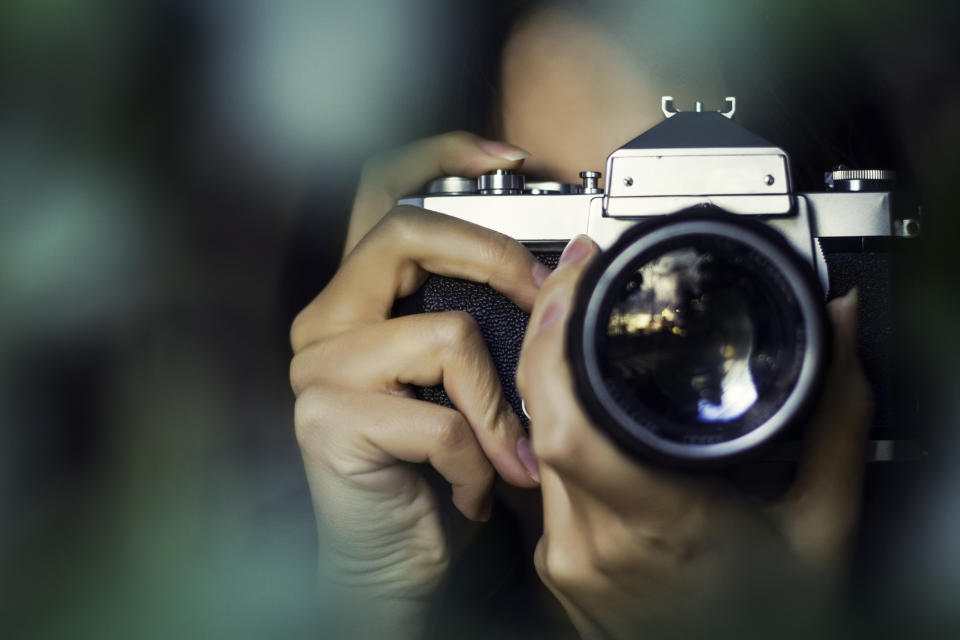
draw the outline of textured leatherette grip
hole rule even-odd
[[[911,427],[915,421],[916,392],[906,373],[912,368],[902,361],[902,355],[897,353],[897,345],[903,342],[897,333],[898,323],[894,313],[900,304],[896,290],[893,286],[896,254],[889,252],[863,252],[826,252],[825,257],[830,275],[831,289],[829,298],[844,295],[855,286],[858,290],[859,322],[857,341],[858,355],[872,390],[874,399],[873,438],[889,439],[913,436]]]
[[[516,370],[529,316],[507,298],[487,285],[446,277],[431,275],[416,293],[397,302],[393,315],[407,315],[426,312],[465,311],[475,318],[495,364],[505,397],[526,427],[527,422],[521,407],[521,401],[515,385]],[[454,406],[441,386],[417,388],[417,398],[448,406]],[[559,258],[559,252],[536,253],[540,261],[550,266],[555,266]]]

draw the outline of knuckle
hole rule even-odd
[[[291,323],[289,335],[292,352],[297,353],[311,346],[328,334],[329,319],[332,314],[333,309],[329,302],[328,293],[329,287],[320,291],[295,317]]]
[[[537,573],[545,584],[549,587],[553,587],[547,568],[545,559],[548,548],[547,538],[542,536],[535,547],[534,556],[534,566]]]
[[[417,207],[409,205],[396,205],[387,212],[377,225],[371,234],[392,246],[401,246],[416,245],[418,240],[424,235],[424,225],[430,225],[430,213]]]
[[[294,395],[299,395],[308,383],[307,367],[304,361],[303,355],[299,354],[294,356],[291,360],[289,372],[289,382]]]
[[[412,233],[423,218],[423,211],[415,207],[408,205],[395,205],[383,218],[381,224],[382,228],[392,233],[401,234]]]
[[[453,152],[461,146],[472,143],[476,137],[472,134],[464,130],[454,130],[441,135],[443,142],[442,148],[444,153],[448,154]]]
[[[483,244],[484,257],[489,264],[499,266],[511,266],[517,262],[514,256],[514,251],[517,247],[517,241],[503,234],[495,233],[489,236],[487,241]]]
[[[562,591],[567,591],[580,585],[586,576],[581,558],[582,558],[582,550],[574,548],[563,537],[552,536],[543,555],[541,572],[551,584]]]
[[[471,439],[469,428],[465,419],[458,411],[448,409],[438,412],[433,424],[434,440],[441,449],[456,450],[466,445]]]
[[[548,560],[551,552],[551,546],[546,535],[543,535],[539,540],[534,553],[534,567],[541,581],[552,591],[556,593],[563,593],[563,589],[559,586],[551,573],[551,566]]]
[[[293,393],[298,396],[322,377],[322,364],[327,361],[325,342],[316,342],[308,349],[297,352],[291,360],[289,371],[290,383]]]
[[[295,353],[301,350],[307,343],[311,312],[311,306],[309,305],[298,313],[291,324],[289,335],[290,343],[292,348]]]
[[[301,449],[307,453],[323,449],[322,444],[327,435],[329,423],[329,416],[327,410],[327,404],[322,394],[314,390],[301,393],[296,400],[294,408],[294,424],[296,440]]]
[[[333,406],[335,396],[317,387],[312,387],[297,398],[294,410],[294,426],[297,443],[305,459],[320,463],[320,467],[333,476],[348,478],[369,471],[369,466],[363,459],[351,454],[349,448],[345,449],[342,439],[353,432],[354,426],[352,422],[349,429],[338,429],[338,425],[343,425],[342,416],[338,416]]]
[[[462,347],[465,343],[473,345],[479,335],[479,326],[475,318],[466,311],[448,311],[441,313],[439,319],[441,323],[440,334],[440,341],[445,346]]]
[[[533,438],[532,443],[536,456],[542,461],[559,469],[564,469],[582,457],[583,444],[575,426],[564,420],[553,420],[553,426],[548,430],[541,429],[537,430],[535,424],[532,430],[536,432],[537,437]]]

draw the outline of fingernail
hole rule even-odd
[[[533,269],[533,280],[538,287],[542,285],[543,283],[551,273],[551,271],[546,265],[536,260]]]
[[[525,437],[519,437],[517,444],[517,453],[518,457],[531,478],[538,483],[540,482],[538,463],[535,453],[533,452],[532,445],[529,439]]]
[[[588,237],[584,235],[578,235],[570,241],[564,250],[558,262],[558,266],[576,262],[584,258],[589,253],[590,241]]]
[[[525,150],[503,142],[486,140],[479,143],[480,148],[489,155],[501,158],[510,161],[518,161],[530,157],[531,153]]]

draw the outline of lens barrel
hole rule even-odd
[[[808,416],[819,394],[832,343],[823,304],[824,295],[810,265],[771,227],[751,217],[734,215],[713,207],[699,207],[663,216],[633,227],[590,265],[580,284],[566,339],[578,394],[592,421],[630,452],[642,458],[680,466],[707,466],[727,463],[755,453]]]

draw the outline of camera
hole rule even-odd
[[[449,176],[432,181],[424,194],[399,201],[486,226],[523,242],[543,263],[554,266],[564,245],[579,233],[589,235],[603,250],[581,279],[568,327],[566,349],[579,399],[593,422],[625,450],[645,460],[686,467],[722,465],[751,456],[779,459],[797,455],[801,426],[818,399],[831,357],[831,330],[824,312],[825,301],[858,286],[861,301],[860,354],[878,404],[867,455],[870,460],[912,459],[922,453],[921,441],[909,429],[919,409],[895,336],[893,271],[903,244],[920,234],[919,210],[909,195],[897,191],[892,170],[838,168],[825,172],[824,191],[795,192],[787,152],[735,122],[736,99],[727,97],[724,110],[678,111],[671,97],[662,97],[663,121],[609,154],[601,187],[599,171],[581,171],[582,184],[525,181],[524,176],[501,170],[473,179]],[[521,417],[525,412],[513,379],[528,318],[508,300],[487,286],[433,275],[414,296],[398,303],[398,313],[460,309],[474,314],[494,358],[507,398]],[[450,404],[441,388],[419,390],[421,398]]]

